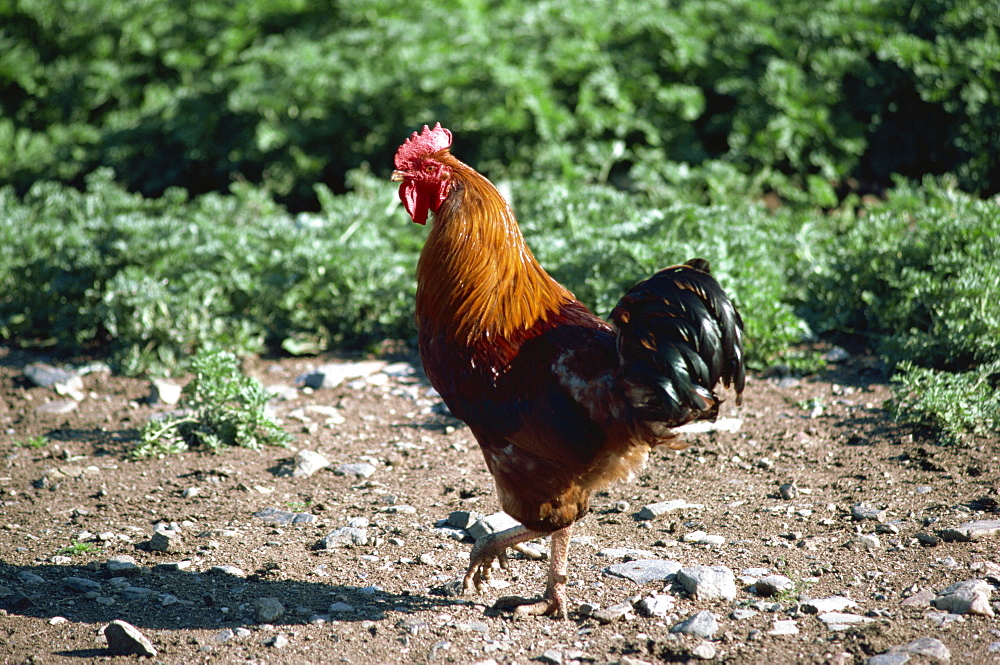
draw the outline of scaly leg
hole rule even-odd
[[[555,616],[559,618],[568,618],[568,600],[566,592],[568,565],[568,555],[571,526],[552,532],[549,574],[545,594],[541,600],[533,602],[517,597],[504,597],[497,600],[496,607],[513,608],[515,617],[539,616]]]
[[[532,531],[521,525],[509,529],[484,536],[475,543],[470,556],[470,564],[463,581],[463,593],[468,593],[474,590],[482,593],[491,580],[491,572],[493,561],[499,560],[501,567],[506,570],[508,566],[507,548],[512,548],[532,558],[538,557],[534,553],[521,547],[521,543],[529,540],[547,535],[543,532]]]

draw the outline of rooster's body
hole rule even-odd
[[[496,484],[501,507],[523,525],[477,541],[463,586],[481,588],[496,558],[506,564],[506,548],[552,533],[551,567],[545,597],[535,604],[519,604],[518,614],[566,614],[566,566],[570,526],[587,512],[591,493],[640,469],[654,445],[677,446],[670,429],[693,420],[715,418],[720,401],[715,392],[719,382],[743,390],[742,321],[702,260],[666,269],[629,290],[611,314],[612,325],[597,317],[540,267],[525,243],[510,207],[486,178],[450,155],[451,133],[439,126],[414,135],[397,151],[394,179],[402,181],[400,195],[414,222],[424,223],[429,210],[436,216],[418,265],[417,316],[420,355],[428,377],[454,415],[469,424]]]

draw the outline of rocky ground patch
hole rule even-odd
[[[61,663],[96,658],[125,662],[141,653],[156,662],[563,663],[703,662],[793,664],[1000,663],[1000,444],[981,438],[950,446],[890,420],[881,404],[891,395],[878,366],[865,357],[840,355],[820,377],[751,377],[742,408],[728,403],[715,427],[689,430],[685,452],[658,451],[641,477],[595,496],[591,515],[577,526],[570,552],[571,619],[516,620],[491,606],[499,595],[539,595],[545,584],[547,542],[530,543],[532,556],[516,555],[483,597],[455,594],[474,536],[503,527],[487,469],[467,428],[447,415],[411,357],[254,360],[245,370],[274,391],[273,410],[295,438],[294,448],[183,454],[135,461],[126,456],[145,421],[172,406],[173,386],[114,376],[98,363],[61,365],[12,349],[0,349],[0,658],[6,663]]]

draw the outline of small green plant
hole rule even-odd
[[[73,556],[95,552],[99,550],[97,546],[91,543],[74,540],[72,544],[65,547],[58,551],[58,554],[69,556]]]
[[[142,428],[142,440],[133,451],[133,457],[143,457],[181,452],[193,448],[202,448],[217,452],[226,446],[241,446],[257,450],[264,445],[287,446],[293,438],[267,413],[266,406],[269,396],[259,382],[241,373],[235,355],[226,351],[201,350],[190,360],[194,377],[184,388],[180,412],[150,422]]]
[[[44,448],[50,441],[43,435],[39,435],[37,436],[28,438],[15,443],[18,447],[22,447],[36,449]]]

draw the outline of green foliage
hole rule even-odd
[[[202,350],[191,358],[191,368],[194,376],[184,388],[180,412],[149,421],[142,429],[142,440],[133,451],[133,456],[142,457],[180,452],[193,448],[201,448],[216,452],[227,446],[242,446],[256,450],[265,445],[287,446],[293,439],[268,414],[266,406],[270,396],[259,382],[240,373],[236,356],[228,352]]]
[[[266,192],[243,185],[233,187],[233,196],[206,195],[189,202],[178,189],[157,200],[126,193],[104,170],[90,177],[85,193],[51,183],[37,183],[21,202],[9,188],[0,193],[0,337],[57,346],[72,353],[101,344],[121,371],[132,374],[168,368],[203,346],[220,346],[244,356],[298,335],[308,335],[330,344],[356,346],[379,337],[407,337],[412,331],[413,272],[421,236],[398,215],[390,184],[375,185],[359,174],[355,193],[334,197],[321,187],[322,212],[291,217],[274,203]],[[409,234],[381,232],[393,226]]]
[[[1000,230],[997,221],[1000,210],[996,201],[981,201],[929,180],[921,190],[901,183],[884,206],[873,208],[860,218],[841,217],[841,227],[835,230],[830,249],[812,265],[808,274],[804,312],[818,332],[839,331],[869,336],[891,363],[909,359],[924,366],[961,371],[1000,359]]]
[[[27,438],[20,441],[15,441],[15,445],[19,447],[24,447],[34,449],[41,449],[48,445],[49,441],[47,437],[41,435],[33,437]]]
[[[900,364],[893,386],[894,397],[889,406],[898,420],[921,424],[942,432],[945,438],[954,440],[967,433],[983,435],[1000,432],[1000,361],[990,363],[977,369],[964,372],[950,372],[917,366],[907,360]]]
[[[0,179],[23,193],[38,179],[77,183],[100,166],[111,167],[129,188],[156,195],[175,185],[194,193],[225,191],[234,179],[260,183],[296,208],[316,206],[315,183],[343,190],[347,173],[369,161],[385,173],[397,143],[420,124],[440,120],[455,130],[465,159],[492,173],[516,177],[529,173],[630,185],[638,164],[698,163],[718,157],[791,196],[798,190],[835,195],[831,186],[849,178],[886,183],[891,174],[956,173],[963,188],[990,193],[1000,189],[1000,5],[997,0],[822,2],[799,0],[649,0],[639,3],[504,0],[321,3],[316,0],[246,0],[238,2],[77,1],[27,0],[0,8],[0,147]]]

